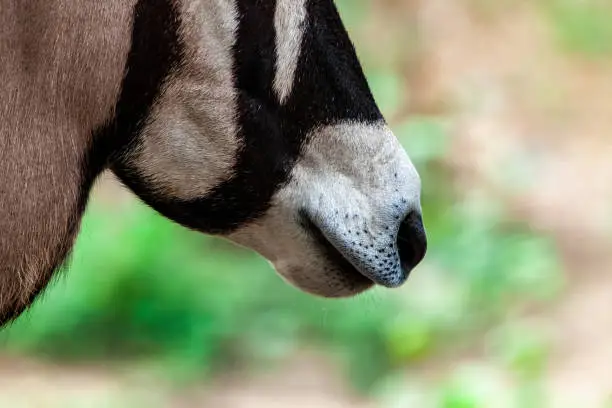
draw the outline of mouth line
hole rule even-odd
[[[302,213],[300,217],[300,223],[305,230],[310,233],[324,253],[325,257],[340,270],[343,274],[352,279],[357,283],[374,285],[375,282],[363,274],[328,240],[318,226],[313,223],[308,216]]]

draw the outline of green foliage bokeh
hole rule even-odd
[[[424,208],[430,243],[428,259],[403,289],[396,291],[377,290],[351,300],[321,300],[302,293],[282,281],[267,262],[257,255],[220,239],[188,231],[163,218],[144,205],[137,202],[120,211],[93,204],[85,217],[74,255],[51,287],[35,306],[4,333],[5,346],[11,350],[67,359],[118,359],[155,360],[168,367],[175,376],[195,377],[239,364],[246,366],[271,363],[313,343],[337,355],[347,364],[347,372],[361,389],[369,389],[399,368],[421,360],[439,349],[460,344],[462,338],[501,314],[515,295],[545,300],[555,278],[555,264],[541,261],[553,259],[547,240],[524,231],[510,233],[497,230],[495,217],[484,217],[465,206],[450,205],[450,192],[440,188],[445,178],[435,161],[444,153],[444,128],[433,118],[418,118],[398,127],[398,136],[417,153],[414,161],[424,172]],[[456,340],[452,345],[447,342],[450,335]]]
[[[351,300],[324,300],[305,295],[282,281],[262,257],[217,238],[205,236],[179,227],[138,202],[121,211],[92,204],[85,217],[74,254],[46,294],[23,316],[2,334],[6,350],[41,355],[56,359],[153,361],[176,378],[197,378],[232,366],[266,366],[302,348],[314,345],[344,361],[347,375],[362,389],[371,389],[401,369],[417,363],[442,350],[459,347],[469,338],[504,316],[516,298],[538,302],[550,299],[562,284],[551,243],[520,224],[511,230],[502,229],[503,203],[456,196],[443,162],[450,134],[443,117],[413,117],[392,125],[423,178],[423,207],[430,248],[425,262],[417,270],[404,288],[394,291],[377,290]],[[393,113],[401,102],[401,74],[374,65],[368,77],[383,111]],[[530,373],[542,365],[541,347],[501,341],[496,353],[521,372]],[[470,396],[452,386],[442,394],[441,407],[476,407]],[[339,3],[350,24],[356,24],[366,13],[345,0]]]

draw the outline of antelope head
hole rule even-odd
[[[354,49],[332,0],[255,0],[219,1],[177,2],[176,37],[166,40],[172,65],[163,76],[163,88],[131,144],[115,162],[113,168],[126,184],[158,211],[184,225],[206,233],[218,235],[255,250],[269,260],[282,277],[304,291],[326,297],[342,297],[356,294],[376,284],[388,287],[399,287],[426,253],[426,240],[421,218],[420,179],[406,152],[388,127],[372,95]],[[160,69],[142,61],[145,70]]]
[[[71,249],[92,183],[108,167],[145,202],[165,216],[189,228],[220,236],[257,251],[270,261],[282,277],[304,291],[324,297],[352,296],[376,284],[388,287],[399,287],[426,253],[426,240],[421,218],[420,177],[376,106],[354,49],[332,0],[118,0],[109,2],[73,0],[0,0],[0,162],[0,325],[18,316],[41,292]]]

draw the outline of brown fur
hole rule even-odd
[[[44,287],[69,250],[76,234],[91,182],[84,178],[84,168],[94,129],[110,119],[120,90],[125,62],[130,45],[132,13],[135,0],[0,0],[0,325],[18,315]]]

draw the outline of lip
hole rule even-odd
[[[346,276],[352,280],[356,284],[371,286],[376,283],[363,274],[328,240],[318,226],[316,226],[310,219],[302,213],[300,223],[305,230],[314,238],[319,246],[323,251],[325,256],[329,262],[333,264]]]

